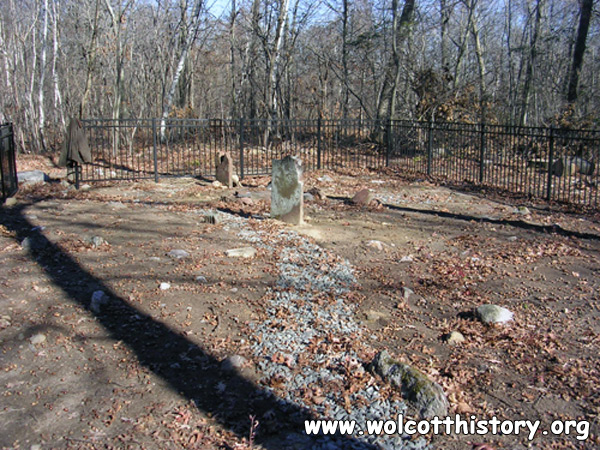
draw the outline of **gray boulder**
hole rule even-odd
[[[503,324],[513,320],[513,313],[509,310],[503,307],[497,305],[489,304],[479,306],[475,311],[475,314],[483,323],[488,324]]]
[[[385,381],[402,392],[403,397],[412,402],[423,418],[430,418],[434,416],[442,417],[448,415],[449,404],[446,396],[441,386],[428,378],[428,377],[417,369],[409,365],[397,361],[392,358],[385,349],[376,355],[371,365],[371,370],[382,377]]]

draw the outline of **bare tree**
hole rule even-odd
[[[578,87],[581,68],[583,61],[588,33],[593,7],[594,0],[582,0],[580,13],[579,24],[570,74],[566,101],[572,105],[577,100],[578,94]]]

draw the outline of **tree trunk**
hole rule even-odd
[[[587,39],[590,21],[592,13],[594,0],[582,0],[577,38],[573,55],[573,59],[568,87],[567,97],[567,101],[570,105],[576,102],[578,95],[578,88],[580,72],[586,47],[586,43]]]
[[[79,119],[83,118],[91,90],[92,82],[92,77],[95,64],[97,45],[98,25],[99,3],[100,0],[95,0],[94,15],[92,33],[88,47],[86,50],[87,66],[85,88],[79,106]]]
[[[54,96],[54,110],[58,113],[61,125],[61,132],[66,132],[66,124],[63,105],[58,72],[57,69],[57,64],[59,56],[58,35],[58,29],[60,5],[60,0],[52,1],[53,27],[53,50],[52,73],[52,77]]]
[[[38,83],[38,124],[39,148],[43,153],[46,149],[45,134],[45,123],[46,119],[45,112],[45,106],[44,89],[46,72],[47,52],[47,44],[49,21],[48,0],[44,0],[43,24],[40,61],[40,74]]]
[[[476,25],[473,11],[470,15],[470,27],[474,42],[475,50],[478,66],[480,85],[480,122],[485,124],[487,109],[487,87],[485,78],[486,72],[484,56],[484,51],[480,39],[479,30]],[[476,0],[473,0],[471,6],[474,11]]]
[[[519,123],[520,126],[525,126],[528,120],[528,116],[530,93],[537,53],[537,45],[540,28],[543,4],[543,0],[538,0],[536,5],[534,25],[530,42],[530,50],[526,68],[521,107],[521,111]]]
[[[348,119],[349,90],[349,78],[348,55],[348,32],[349,10],[349,0],[342,0],[342,67],[343,83],[342,106],[342,119]]]
[[[406,0],[404,6],[401,16],[398,18],[397,14],[398,8],[398,0],[392,0],[392,12],[393,16],[392,27],[392,53],[385,71],[383,83],[378,100],[377,115],[377,119],[382,120],[386,120],[393,119],[395,115],[397,90],[400,76],[400,61],[399,46],[406,38],[408,34],[408,30],[413,19],[415,3],[415,0]]]
[[[196,39],[199,30],[200,22],[200,16],[202,4],[202,0],[196,0],[193,12],[190,18],[189,24],[183,25],[188,27],[189,33],[182,49],[170,86],[163,104],[163,109],[161,119],[160,132],[161,140],[165,141],[166,135],[166,121],[171,111],[173,105],[178,84],[186,62],[189,51]]]
[[[238,118],[237,100],[236,89],[237,89],[236,80],[236,72],[235,47],[236,39],[235,28],[237,12],[236,0],[231,0],[230,29],[229,28],[230,60],[230,99],[231,103],[230,114],[230,119]]]

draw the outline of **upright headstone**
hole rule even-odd
[[[218,154],[216,162],[216,179],[221,183],[230,188],[234,187],[233,186],[233,163],[229,153],[226,152]]]
[[[292,156],[287,156],[283,160],[273,160],[271,199],[271,217],[292,224],[301,224],[303,221],[303,192],[302,169],[302,160]]]

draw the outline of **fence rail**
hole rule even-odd
[[[13,127],[12,123],[8,123],[0,125],[0,172],[1,196],[2,204],[9,197],[13,196],[18,191],[18,183],[16,167],[15,149],[14,140]]]
[[[600,156],[600,130],[572,130],[494,125],[400,121],[335,120],[294,120],[290,121],[197,119],[143,119],[127,120],[94,119],[83,121],[94,160],[81,168],[81,182],[137,179],[184,175],[211,177],[215,175],[215,160],[220,152],[230,152],[240,177],[270,174],[272,160],[291,154],[299,156],[303,161],[305,170],[349,168],[376,168],[392,166],[409,173],[426,175],[449,181],[491,187],[531,197],[595,207],[599,207],[597,162]]]

